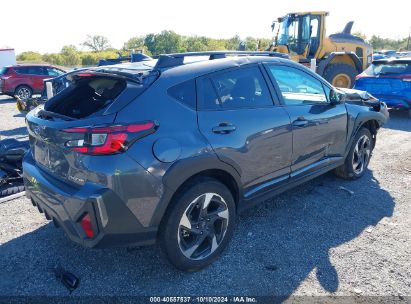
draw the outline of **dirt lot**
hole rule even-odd
[[[86,249],[74,244],[40,214],[25,197],[0,204],[0,295],[68,295],[68,291],[53,277],[50,268],[60,265],[82,278],[80,286],[72,295],[285,295],[411,295],[411,119],[399,113],[392,113],[390,122],[380,132],[369,172],[362,178],[354,182],[343,181],[330,173],[274,198],[270,201],[242,214],[233,240],[223,256],[210,267],[198,273],[188,274],[177,271],[164,260],[156,246],[130,250],[125,249],[95,250]],[[24,117],[18,114],[13,100],[0,97],[0,136],[21,137],[25,136]],[[353,195],[338,188],[341,186],[353,191]]]

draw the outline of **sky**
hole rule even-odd
[[[397,39],[407,37],[411,28],[411,20],[410,16],[411,2],[403,0],[392,1],[392,5],[387,2],[383,5],[379,1],[347,0],[269,0],[236,1],[228,0],[209,0],[205,1],[173,0],[140,1],[124,0],[116,1],[96,0],[2,0],[1,11],[6,13],[1,14],[0,47],[13,47],[17,54],[29,50],[44,53],[59,52],[64,45],[72,44],[82,49],[81,43],[85,40],[87,35],[102,35],[107,37],[114,48],[121,48],[130,37],[145,35],[149,33],[158,33],[164,30],[172,30],[182,35],[200,35],[215,38],[228,38],[238,34],[242,39],[248,36],[272,38],[271,27],[272,21],[288,12],[311,11],[323,10],[331,12],[327,19],[327,33],[331,34],[342,30],[348,21],[354,21],[353,32],[360,31],[368,36],[375,35]]]

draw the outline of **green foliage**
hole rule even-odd
[[[215,39],[203,36],[183,36],[171,31],[163,31],[157,34],[152,33],[144,36],[138,36],[132,37],[124,43],[122,49],[118,50],[110,47],[108,39],[103,36],[87,36],[87,40],[81,44],[91,49],[93,51],[79,51],[75,46],[71,45],[64,46],[59,53],[42,55],[35,52],[25,52],[20,54],[17,58],[18,61],[45,62],[56,65],[73,67],[76,66],[92,66],[97,65],[100,59],[116,58],[120,55],[125,56],[129,55],[132,50],[137,51],[142,51],[150,56],[153,56],[165,53],[192,52],[232,50],[238,50],[240,43],[243,42],[247,51],[268,50],[272,43],[272,39],[262,38],[246,37],[244,41],[237,35],[227,39]],[[397,50],[406,49],[407,43],[407,38],[394,40],[396,39],[383,38],[373,35],[369,40],[361,31],[353,34],[358,36],[369,42],[373,46],[374,50],[387,49],[392,49]]]
[[[99,52],[84,52],[80,53],[81,61],[81,65],[84,66],[94,66],[98,64],[99,60],[104,59],[111,59],[116,58],[119,56],[119,52],[116,50],[110,49],[112,50],[108,50]]]
[[[369,41],[369,42],[373,47],[374,51],[378,50],[387,49],[398,50],[396,51],[402,50],[406,50],[407,46],[407,38],[401,39],[396,39],[398,40],[387,38],[382,38],[378,36],[374,35],[373,35]]]
[[[148,34],[144,39],[144,43],[145,45],[152,55],[155,55],[167,53],[176,53],[185,51],[183,37],[172,31],[163,31],[159,34]]]
[[[63,56],[60,54],[44,54],[42,57],[43,61],[51,64],[56,65],[63,66],[64,64]]]
[[[18,55],[16,59],[18,60],[16,61],[20,61],[37,62],[41,62],[42,60],[42,56],[41,54],[36,52],[28,51],[29,52],[24,52]]]
[[[81,63],[81,58],[79,53],[76,47],[72,45],[68,45],[63,47],[60,53],[62,57],[63,63],[62,61],[62,65],[72,67],[79,66]]]

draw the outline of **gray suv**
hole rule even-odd
[[[285,58],[280,54],[268,52],[210,52],[161,55],[156,59],[134,63],[87,69],[66,75],[71,85],[26,116],[31,148],[23,163],[26,192],[34,205],[76,242],[89,247],[127,246],[152,244],[158,241],[172,264],[185,271],[196,271],[208,265],[219,256],[232,236],[238,212],[283,191],[333,169],[342,178],[353,179],[363,176],[375,145],[377,131],[388,118],[386,106],[365,93],[351,90],[343,92],[333,87],[323,79],[306,68]]]

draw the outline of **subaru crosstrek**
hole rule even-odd
[[[385,104],[361,92],[338,90],[310,70],[275,53],[237,53],[212,52],[162,55],[156,60],[83,70],[69,75],[70,86],[27,115],[27,124],[32,152],[27,153],[23,163],[26,192],[34,205],[58,226],[74,241],[88,247],[128,246],[160,243],[169,260],[178,268],[187,271],[194,271],[206,266],[219,256],[232,236],[237,213],[276,194],[333,169],[343,178],[354,179],[364,175],[376,142],[377,129],[389,118]]]

